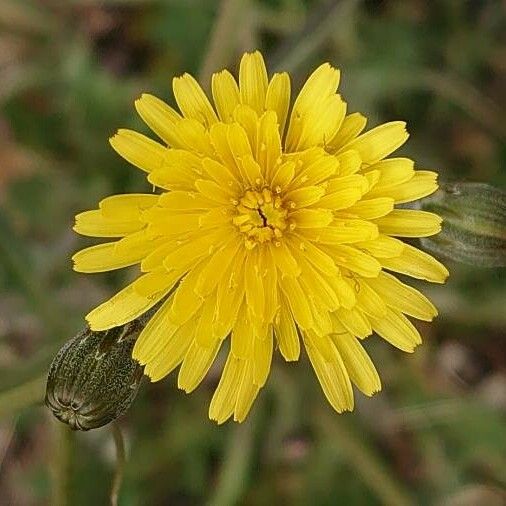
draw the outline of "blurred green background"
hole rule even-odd
[[[91,243],[71,232],[74,213],[95,207],[98,200],[112,193],[150,191],[141,173],[119,158],[108,145],[108,138],[119,126],[146,130],[134,113],[133,100],[146,90],[172,102],[170,79],[187,70],[208,81],[210,71],[226,67],[235,70],[242,51],[261,48],[271,70],[290,70],[295,89],[321,61],[329,61],[343,70],[341,90],[351,110],[367,114],[370,127],[386,120],[406,119],[412,137],[404,151],[423,168],[437,168],[443,180],[481,181],[506,188],[506,3],[502,0],[386,0],[382,1],[240,0],[1,0],[0,13],[0,505],[56,505],[55,484],[61,488],[62,470],[68,470],[69,505],[106,505],[115,464],[113,439],[108,428],[76,435],[71,445],[64,445],[59,424],[41,404],[48,363],[62,342],[80,330],[86,313],[134,275],[130,271],[84,276],[71,271],[71,252]],[[414,355],[406,355],[373,338],[368,347],[383,379],[383,391],[371,400],[358,394],[355,413],[337,416],[326,402],[307,360],[288,365],[277,356],[270,378],[245,424],[217,426],[207,419],[207,407],[224,360],[219,360],[197,392],[189,396],[177,390],[174,375],[158,384],[144,384],[136,402],[121,422],[127,441],[128,457],[119,505],[292,505],[377,504],[506,505],[506,270],[485,270],[448,263],[452,275],[446,287],[424,287],[442,313],[433,324],[419,326],[426,340]]]

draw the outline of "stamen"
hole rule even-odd
[[[287,229],[288,225],[286,220],[288,212],[282,205],[282,199],[278,196],[273,197],[273,192],[268,188],[264,188],[260,191],[250,190],[246,191],[244,195],[239,201],[236,206],[236,213],[232,220],[234,224],[238,227],[239,231],[245,235],[245,244],[248,249],[252,249],[256,244],[268,242],[282,237],[283,231]],[[281,189],[276,188],[276,193],[280,193]]]

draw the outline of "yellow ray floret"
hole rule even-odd
[[[124,128],[109,140],[113,148],[126,160],[143,171],[155,189],[154,193],[118,195],[103,199],[97,209],[77,214],[74,230],[83,235],[116,239],[78,251],[73,257],[75,270],[91,274],[138,264],[142,275],[86,316],[93,330],[103,330],[126,323],[151,310],[151,316],[134,347],[133,356],[145,366],[145,373],[156,382],[179,367],[178,386],[189,393],[203,380],[222,348],[229,352],[209,409],[209,417],[221,424],[230,418],[242,422],[268,379],[275,348],[288,361],[297,361],[303,347],[329,402],[338,413],[354,407],[353,383],[367,396],[381,390],[381,381],[362,341],[375,334],[401,350],[411,353],[422,339],[408,317],[431,322],[438,311],[422,293],[397,279],[392,272],[437,283],[444,283],[449,271],[433,257],[398,238],[424,237],[439,233],[442,221],[436,214],[398,206],[432,194],[437,188],[437,173],[415,169],[412,159],[388,157],[408,139],[406,124],[396,120],[365,132],[366,118],[358,113],[348,113],[347,105],[337,92],[341,73],[326,62],[311,74],[290,107],[292,88],[287,72],[269,75],[260,52],[243,55],[237,79],[226,69],[211,76],[212,100],[189,73],[173,79],[173,91],[178,111],[152,95],[144,94],[134,104],[140,116],[161,141]]]

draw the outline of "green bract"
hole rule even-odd
[[[458,182],[439,185],[440,189],[433,195],[423,200],[421,205],[422,209],[437,213],[444,218],[442,232],[436,236],[422,240],[423,246],[435,253],[460,262],[481,267],[497,267],[506,265],[506,192],[483,183],[471,183]]]
[[[135,398],[143,375],[143,367],[130,356],[136,339],[143,327],[142,322],[136,320],[128,324],[105,331],[97,332],[86,328],[62,347],[51,364],[47,384],[45,402],[59,420],[67,424],[74,430],[88,430],[106,425],[125,413]]]

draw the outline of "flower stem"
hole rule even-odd
[[[55,425],[55,447],[53,469],[53,493],[52,504],[55,506],[67,506],[72,504],[71,497],[71,469],[73,458],[73,448],[74,432],[66,425],[57,421]]]
[[[250,415],[244,423],[234,425],[229,439],[220,474],[213,496],[207,504],[210,506],[231,506],[240,503],[241,496],[245,487],[250,466],[251,455],[253,451],[254,436],[256,431],[256,420],[259,415],[255,413]]]
[[[126,456],[124,440],[122,432],[118,424],[115,422],[111,424],[111,429],[116,449],[116,468],[114,474],[111,490],[110,497],[111,506],[117,506],[119,494],[123,478],[126,460]]]

